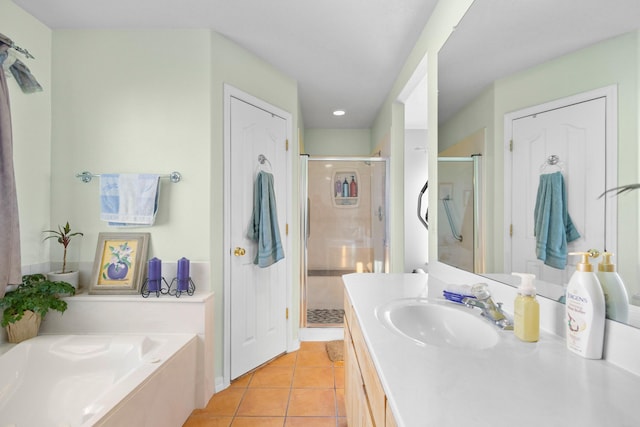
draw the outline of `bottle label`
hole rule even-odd
[[[585,311],[585,305],[590,303],[589,299],[585,296],[569,292],[566,293],[566,301],[567,343],[570,348],[574,350],[581,351],[584,346],[585,333],[588,327],[587,313]]]

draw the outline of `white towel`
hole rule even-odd
[[[156,174],[102,174],[100,184],[101,211],[100,218],[104,221],[108,221],[110,226],[150,226],[154,224],[158,206],[160,176]]]

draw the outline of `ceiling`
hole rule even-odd
[[[108,1],[84,0],[14,0],[14,2],[52,29],[178,29],[191,28],[215,30],[252,52],[298,82],[298,89],[305,128],[370,128],[395,79],[431,14],[437,0],[321,0],[112,0]],[[337,109],[346,109],[346,116],[334,117],[331,112]]]

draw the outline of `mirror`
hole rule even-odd
[[[438,131],[439,157],[481,154],[483,164],[480,223],[482,265],[467,269],[514,286],[520,279],[512,279],[510,266],[511,244],[508,236],[511,219],[505,206],[512,196],[516,201],[521,188],[510,188],[512,178],[505,134],[505,117],[514,112],[611,86],[615,88],[617,115],[616,138],[607,139],[606,144],[617,143],[617,161],[613,160],[609,169],[620,186],[640,182],[638,167],[638,87],[640,80],[638,53],[640,46],[640,3],[635,0],[582,0],[519,2],[508,0],[476,0],[438,54]],[[607,251],[615,252],[614,262],[625,285],[632,305],[640,305],[640,280],[638,276],[640,232],[638,222],[639,190],[607,199],[615,214],[608,222],[617,224],[617,232],[606,238]],[[567,264],[568,274],[537,285],[539,294],[557,300],[574,268]],[[479,133],[485,137],[480,149],[464,141]],[[640,328],[640,321],[630,314],[629,323]],[[596,165],[589,163],[580,166],[587,171]],[[440,257],[440,241],[439,237],[439,260],[451,265],[455,264]],[[580,161],[577,156],[569,156],[574,165]],[[576,216],[584,215],[585,209],[575,211]],[[591,263],[596,269],[601,258]],[[438,233],[442,226],[439,215]]]

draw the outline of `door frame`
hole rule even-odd
[[[524,117],[566,107],[598,98],[605,98],[605,165],[606,169],[605,176],[606,184],[605,188],[612,188],[617,186],[618,152],[618,136],[617,85],[611,85],[547,102],[505,114],[504,119],[504,191],[503,222],[504,250],[503,267],[511,266],[512,248],[512,243],[509,231],[509,225],[507,219],[511,217],[511,194],[512,160],[509,154],[512,134],[513,121]],[[614,221],[606,220],[605,226],[607,250],[617,254],[617,203],[615,198],[605,197],[605,209],[609,218],[615,219]]]
[[[224,195],[223,214],[224,218],[223,255],[223,348],[222,352],[223,362],[223,388],[229,387],[231,379],[231,266],[232,246],[230,229],[231,225],[231,142],[231,99],[235,98],[282,117],[286,122],[286,130],[289,147],[293,148],[293,122],[291,114],[239,89],[224,83],[224,120],[223,124],[224,140],[223,144],[224,166],[224,182],[223,189]],[[285,328],[286,332],[286,350],[290,349],[293,338],[291,309],[292,291],[292,275],[291,275],[293,255],[291,251],[292,246],[291,241],[292,233],[288,232],[282,240],[285,258],[281,261],[285,262],[286,298],[286,304],[290,314],[286,320]],[[287,185],[286,192],[285,223],[290,226],[292,217],[292,149],[288,149],[286,154],[287,172],[285,177]]]

